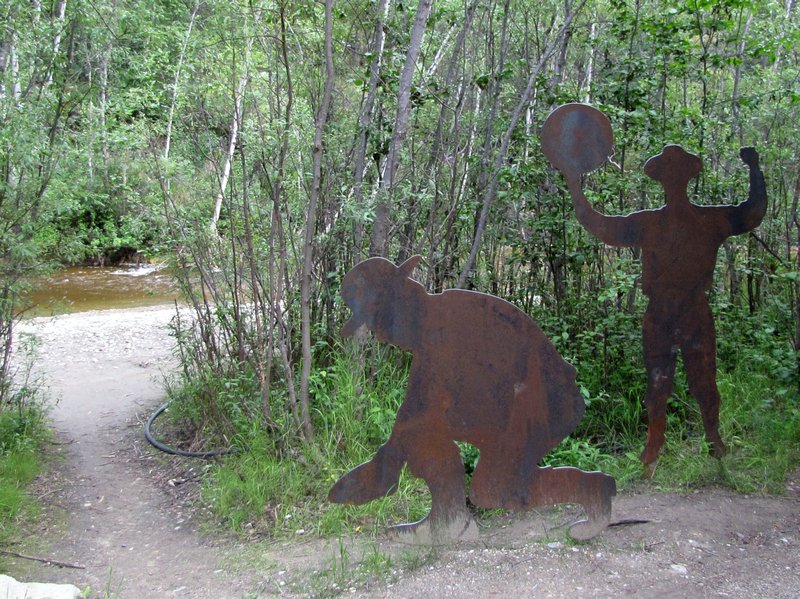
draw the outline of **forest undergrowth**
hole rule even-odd
[[[173,387],[173,418],[199,422],[210,417],[191,412],[198,409],[227,414],[227,441],[243,451],[220,459],[208,472],[200,499],[212,512],[218,524],[249,537],[292,538],[300,534],[332,536],[348,533],[380,534],[388,525],[420,519],[429,511],[430,497],[424,484],[404,470],[396,493],[361,506],[330,505],[325,496],[341,474],[368,459],[388,439],[397,409],[404,398],[410,355],[372,340],[357,342],[344,340],[319,348],[327,357],[327,365],[313,369],[311,389],[315,435],[313,441],[297,442],[297,437],[268,435],[265,430],[292,430],[294,421],[262,423],[256,373],[239,372],[235,379],[193,379],[192,385]],[[646,436],[645,375],[637,339],[640,333],[635,317],[627,320],[628,330],[616,334],[630,340],[604,355],[614,366],[597,359],[599,351],[592,341],[607,324],[596,320],[573,337],[549,331],[560,351],[578,365],[578,384],[588,409],[577,430],[544,459],[544,464],[603,471],[616,477],[619,492],[645,490],[687,492],[706,486],[720,486],[744,493],[782,493],[785,476],[800,464],[800,411],[796,403],[796,374],[785,366],[791,362],[791,348],[776,342],[771,322],[739,311],[735,325],[730,314],[719,315],[720,325],[718,385],[722,396],[720,429],[729,451],[721,460],[712,457],[705,439],[698,405],[689,394],[680,366],[668,407],[667,440],[652,477],[645,479],[639,457]],[[470,444],[459,444],[465,465],[466,485],[480,455]],[[194,442],[203,444],[211,428],[200,428]],[[281,407],[287,395],[275,392],[271,399]],[[544,323],[557,327],[558,320],[543,318]],[[476,509],[479,518],[493,515]],[[242,403],[243,396],[252,398],[249,405]]]

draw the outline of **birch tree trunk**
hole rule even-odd
[[[179,93],[179,85],[182,68],[197,12],[199,8],[199,3],[195,3],[191,13],[182,45],[181,50],[176,67],[172,86],[172,90],[169,110],[167,119],[163,157],[166,161],[169,157],[175,110]]]
[[[46,87],[52,83],[53,79],[54,62],[58,55],[60,49],[61,37],[61,28],[64,22],[67,0],[59,0],[53,17],[55,30],[53,39],[51,60],[47,70],[46,77],[43,85]]]
[[[798,207],[800,203],[800,169],[798,169],[794,187],[793,196],[790,214],[795,231],[795,257],[797,272],[800,272],[800,251],[796,251],[800,246],[800,210]],[[794,283],[795,332],[793,341],[793,345],[795,352],[796,363],[795,365],[798,375],[800,375],[800,278],[795,278]],[[800,376],[798,376],[798,392],[800,392]]]
[[[110,152],[108,142],[108,129],[106,120],[108,99],[108,66],[113,46],[112,41],[113,37],[111,35],[108,42],[105,46],[100,57],[99,72],[99,83],[100,87],[99,96],[99,130],[101,150],[102,166],[102,174],[103,185],[106,190],[110,189],[109,170]]]
[[[236,89],[234,93],[234,113],[231,123],[229,141],[222,168],[219,178],[219,190],[215,201],[214,208],[210,223],[211,234],[217,235],[217,225],[219,220],[233,161],[233,157],[238,139],[238,133],[242,116],[244,92],[249,78],[249,61],[252,38],[248,43],[241,75]]]
[[[21,97],[21,85],[19,75],[19,63],[13,37],[12,38],[9,55],[9,67],[11,71],[11,77],[12,81],[11,90],[11,95],[15,101],[19,101]]]

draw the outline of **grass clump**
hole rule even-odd
[[[439,549],[435,547],[412,547],[399,551],[386,551],[372,541],[365,544],[356,544],[340,536],[332,540],[330,557],[322,563],[320,567],[303,574],[301,578],[292,583],[292,590],[304,592],[313,597],[336,597],[346,594],[351,594],[368,589],[380,588],[384,591],[403,575],[420,569],[434,562],[439,556]]]
[[[248,452],[227,457],[212,469],[203,487],[202,499],[219,521],[232,530],[243,535],[276,538],[288,538],[312,535],[330,536],[346,532],[377,532],[393,522],[401,522],[422,518],[427,512],[427,496],[421,482],[406,473],[402,475],[396,493],[364,505],[356,506],[330,504],[327,500],[327,493],[335,480],[350,467],[331,464],[318,463],[306,454],[299,454],[292,458],[282,458],[274,446],[256,442]]]
[[[27,494],[27,489],[40,471],[40,462],[37,449],[46,437],[46,430],[42,413],[36,406],[27,405],[20,409],[8,409],[0,414],[0,546],[7,546],[15,540],[23,537],[21,530],[25,523],[35,517],[39,511],[39,505]],[[4,570],[0,561],[0,571]]]
[[[308,584],[310,593],[313,597],[336,597],[345,592],[353,593],[358,588],[363,587],[370,578],[385,584],[392,582],[392,573],[393,564],[390,556],[382,552],[374,545],[364,551],[360,559],[353,555],[353,549],[347,546],[341,535],[328,563],[320,569],[312,573]]]
[[[374,367],[358,368],[356,359],[343,348],[342,354],[333,363],[312,373],[312,389],[316,438],[312,444],[294,443],[284,437],[270,436],[261,426],[240,427],[239,442],[248,447],[247,451],[225,457],[211,469],[202,491],[202,500],[218,520],[235,532],[248,536],[287,538],[309,535],[333,536],[350,532],[378,533],[390,524],[413,521],[424,517],[429,508],[429,496],[423,483],[403,470],[395,494],[358,506],[331,504],[326,494],[342,474],[370,458],[390,434],[396,411],[403,399],[407,374],[405,366],[393,352],[382,352]],[[278,421],[272,425],[281,430],[291,425]]]
[[[756,372],[751,369],[737,368],[731,372],[719,374],[718,384],[722,398],[720,414],[720,433],[728,448],[728,453],[720,461],[710,457],[701,424],[699,409],[690,397],[684,399],[684,410],[671,414],[668,420],[667,441],[653,478],[658,487],[667,490],[683,490],[708,485],[721,485],[742,493],[783,493],[786,476],[800,463],[800,406],[777,386],[769,374]]]

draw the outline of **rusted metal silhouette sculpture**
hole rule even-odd
[[[613,153],[613,136],[608,118],[593,107],[582,104],[566,104],[554,110],[545,122],[542,131],[543,152],[565,177],[578,220],[588,231],[609,245],[640,247],[643,273],[642,288],[649,301],[643,320],[643,342],[647,381],[648,437],[641,459],[646,467],[646,474],[651,474],[664,440],[667,401],[672,389],[678,349],[682,352],[689,390],[700,406],[706,436],[716,457],[721,457],[726,449],[718,430],[720,398],[716,383],[716,349],[714,322],[705,293],[711,288],[718,248],[727,237],[749,231],[758,226],[765,214],[767,203],[765,183],[755,148],[747,147],[740,149],[740,158],[749,168],[749,198],[738,205],[699,206],[690,202],[687,192],[688,182],[702,171],[702,159],[675,145],[669,145],[645,163],[643,172],[663,186],[666,204],[659,209],[636,211],[625,216],[607,216],[596,211],[587,200],[581,188],[581,176],[603,165]]]
[[[588,519],[573,524],[569,534],[578,539],[590,539],[608,525],[615,488],[614,478],[599,472],[587,472],[571,467],[538,467],[538,462],[576,427],[584,411],[584,402],[575,385],[575,369],[563,360],[536,324],[524,312],[500,298],[472,291],[451,290],[431,295],[410,276],[420,257],[414,256],[398,267],[384,258],[371,258],[355,266],[344,278],[341,295],[353,314],[342,330],[342,336],[350,336],[363,325],[374,332],[377,339],[414,352],[405,399],[398,412],[391,436],[371,460],[342,476],[328,494],[332,502],[361,504],[394,492],[404,463],[413,475],[424,479],[432,494],[432,507],[428,516],[419,522],[395,527],[397,533],[411,543],[442,543],[477,538],[478,531],[466,504],[464,466],[455,440],[471,443],[481,451],[470,485],[470,499],[476,506],[518,510],[560,503],[578,503],[584,507]]]

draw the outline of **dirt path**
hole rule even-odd
[[[163,369],[171,365],[171,344],[165,327],[174,312],[174,308],[149,308],[132,310],[93,312],[25,322],[22,331],[36,334],[40,341],[39,355],[52,396],[59,400],[51,415],[66,457],[66,470],[60,478],[62,486],[54,488],[69,520],[66,537],[47,548],[48,557],[85,566],[85,570],[65,570],[37,566],[25,568],[29,579],[51,582],[71,582],[81,588],[92,587],[92,596],[139,597],[182,597],[213,598],[242,596],[250,582],[229,574],[225,563],[226,551],[209,545],[183,524],[187,516],[165,504],[167,496],[153,485],[141,461],[147,448],[142,447],[139,416],[159,404],[163,394],[160,378]]]
[[[83,570],[61,569],[19,560],[11,573],[19,579],[71,583],[91,590],[90,597],[143,598],[147,597],[216,598],[250,598],[274,596],[455,597],[749,597],[800,598],[800,480],[791,481],[782,497],[749,497],[709,488],[686,496],[660,493],[622,494],[615,501],[613,519],[647,519],[649,523],[611,528],[589,544],[573,545],[564,541],[563,528],[549,529],[570,520],[569,512],[557,511],[496,518],[481,530],[481,542],[447,549],[416,549],[379,539],[318,540],[246,547],[207,539],[196,531],[184,504],[158,484],[170,470],[169,461],[151,451],[141,437],[141,417],[161,402],[160,375],[172,365],[166,325],[172,314],[171,307],[87,313],[25,322],[23,330],[35,333],[41,341],[39,354],[53,396],[61,398],[52,415],[66,458],[63,469],[49,482],[48,504],[55,506],[45,542],[33,546],[48,557],[85,566]],[[65,519],[62,531],[51,525]]]
[[[748,497],[717,490],[706,490],[686,496],[667,494],[622,495],[614,505],[614,519],[638,518],[652,520],[648,524],[612,527],[588,544],[575,545],[564,542],[563,529],[554,534],[542,534],[549,520],[528,515],[495,523],[491,530],[482,530],[482,542],[473,547],[444,552],[434,563],[405,577],[388,589],[373,589],[367,596],[460,598],[469,597],[601,598],[624,597],[665,598],[750,598],[793,599],[800,597],[800,505],[796,497],[783,499]]]

